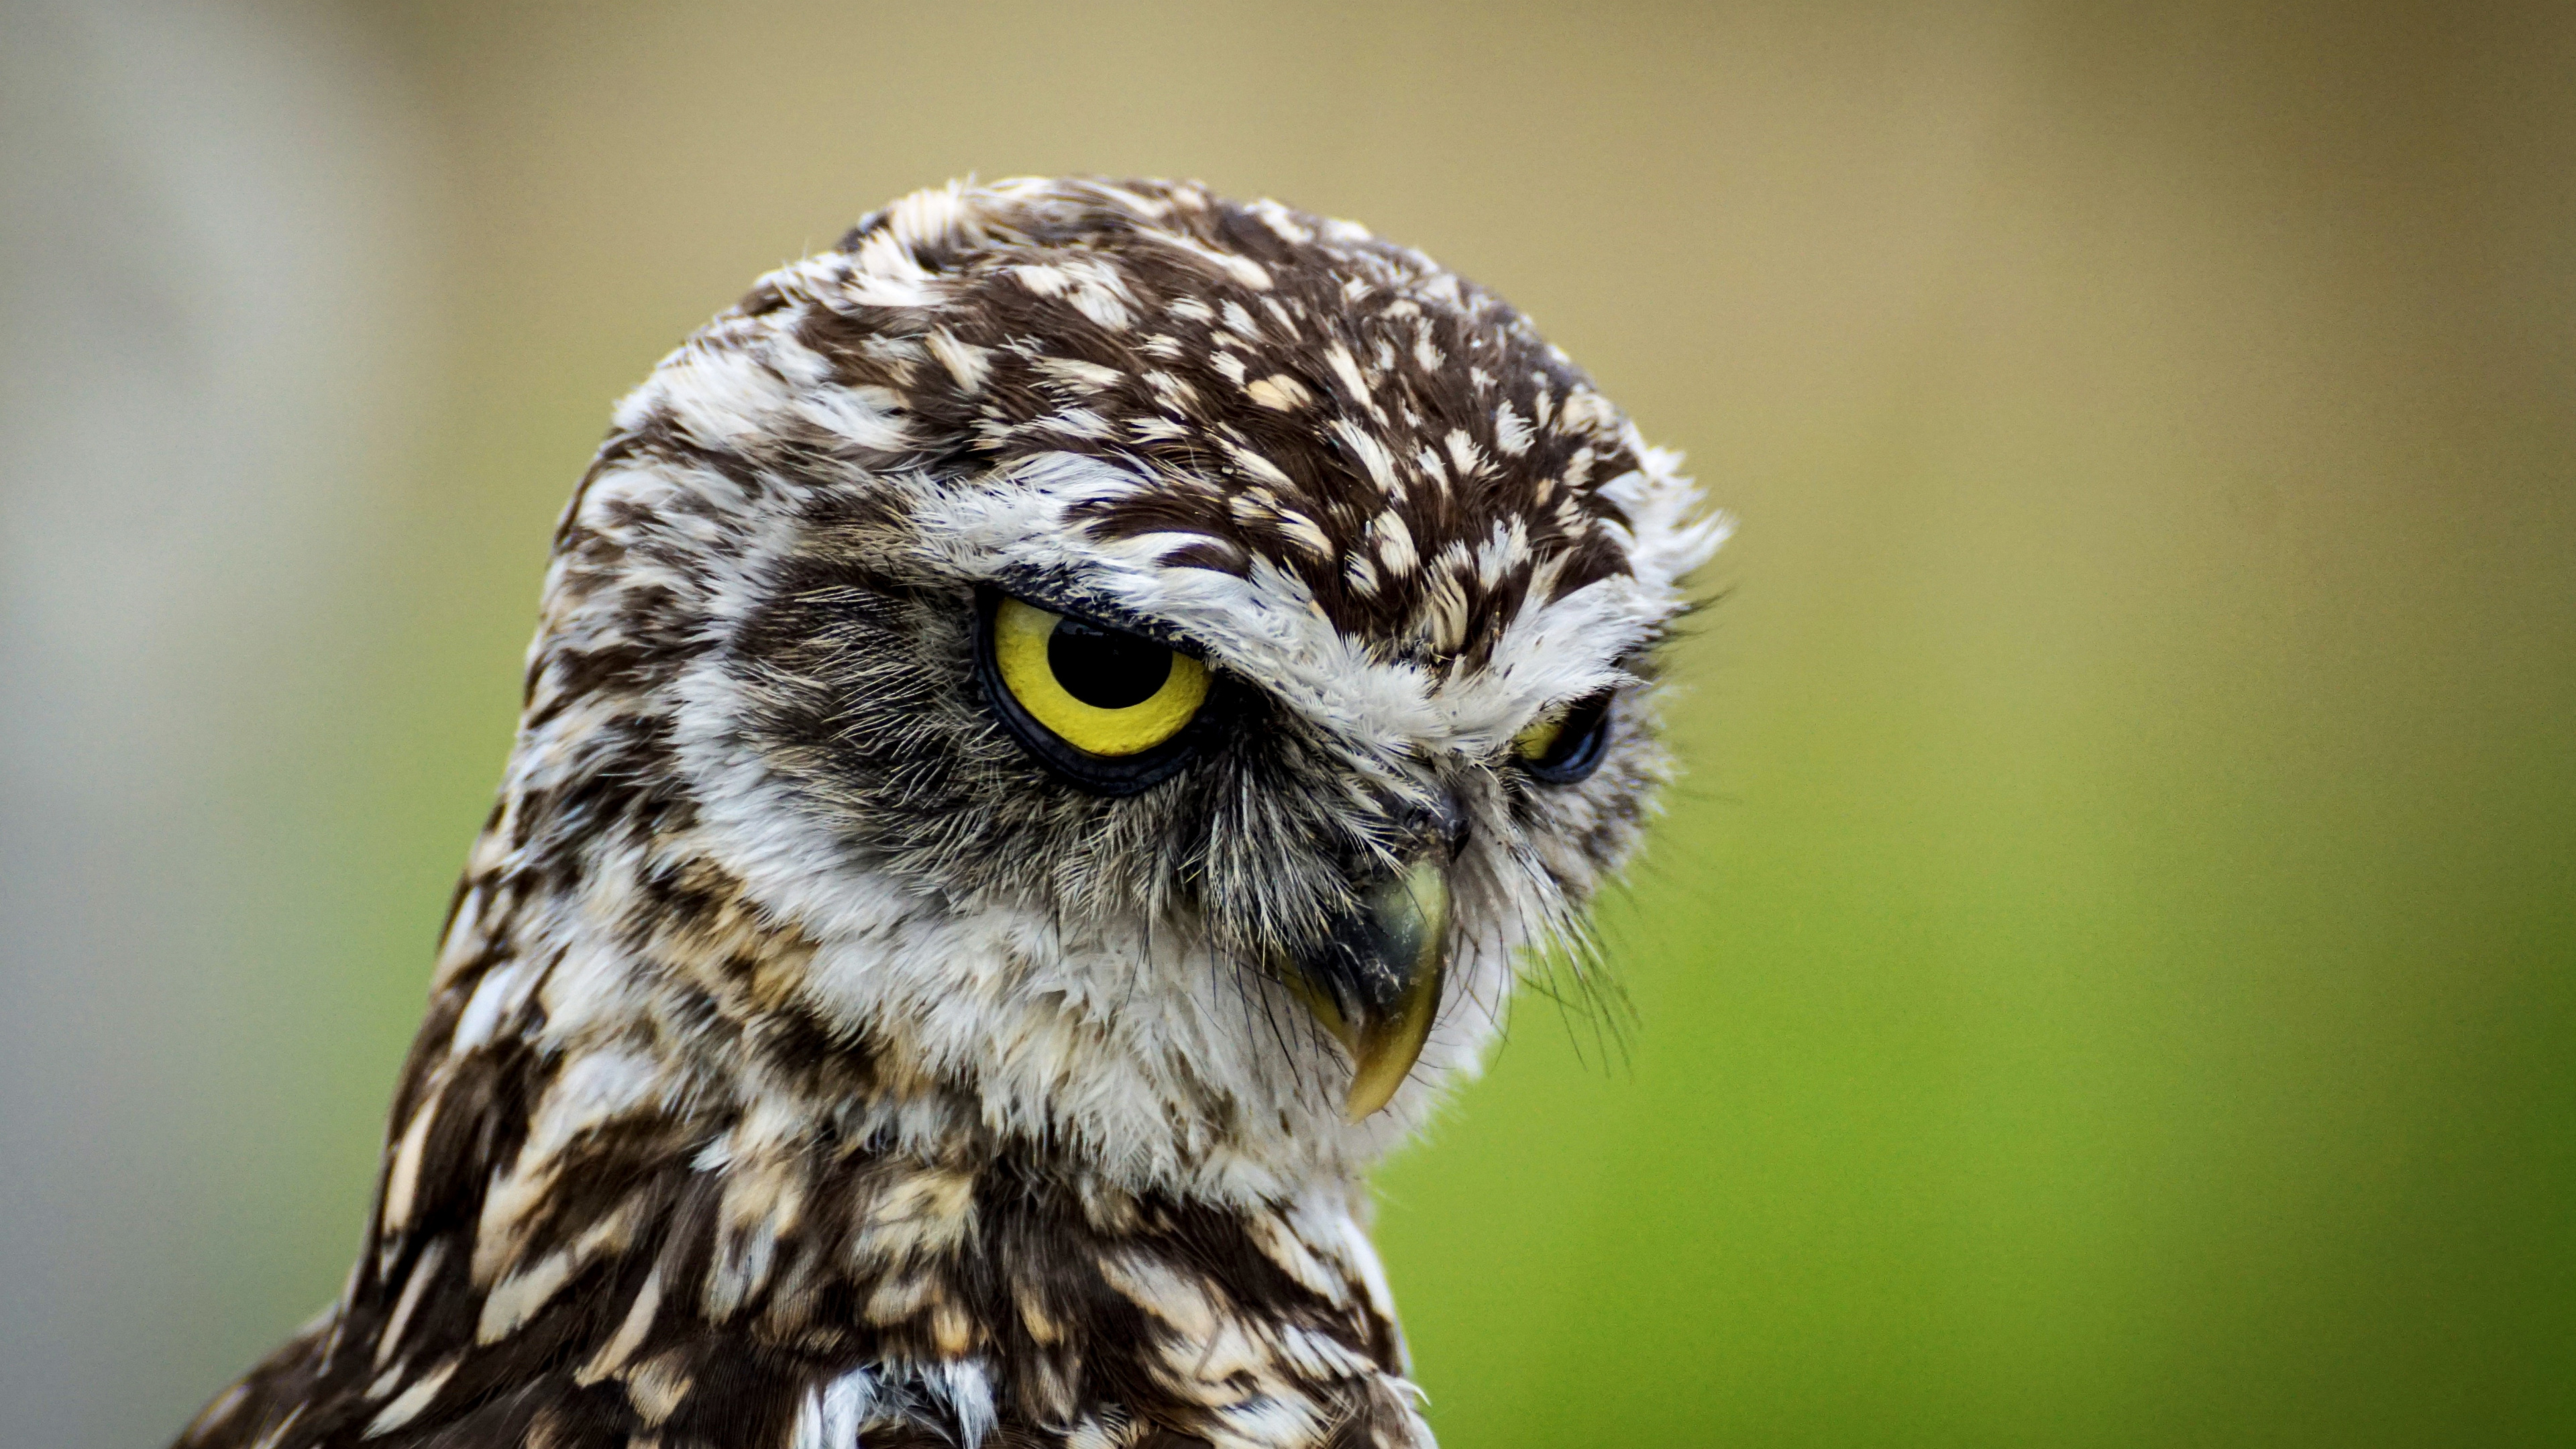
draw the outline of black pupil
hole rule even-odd
[[[1058,682],[1080,702],[1105,710],[1127,709],[1150,699],[1164,686],[1171,672],[1172,650],[1133,635],[1108,631],[1075,619],[1063,618],[1048,640],[1048,662]]]
[[[1566,717],[1557,736],[1540,761],[1543,765],[1557,765],[1575,757],[1584,751],[1600,728],[1606,715],[1606,700],[1595,698],[1575,706]]]

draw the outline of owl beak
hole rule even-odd
[[[1450,894],[1444,865],[1426,858],[1365,888],[1358,909],[1340,923],[1314,962],[1290,978],[1320,1023],[1350,1052],[1355,1068],[1345,1105],[1346,1120],[1356,1123],[1379,1111],[1391,1100],[1421,1054],[1440,1005]]]

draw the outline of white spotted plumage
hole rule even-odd
[[[547,574],[522,726],[491,823],[471,854],[392,1120],[369,1247],[333,1312],[207,1409],[186,1443],[970,1445],[1427,1445],[1367,1218],[1362,1175],[1482,1059],[1529,953],[1579,938],[1583,905],[1632,848],[1667,764],[1655,741],[1652,658],[1724,528],[1677,469],[1500,300],[1355,226],[1171,183],[1028,180],[919,192],[783,270],[672,353],[630,398],[565,516]],[[1161,774],[1110,790],[1036,746],[977,667],[979,604],[1007,594],[1200,659],[1219,686]],[[1579,715],[1591,755],[1525,769],[1515,739]],[[1369,1061],[1400,1050],[1385,1095],[1361,1100]],[[1356,946],[1353,921],[1428,944]]]

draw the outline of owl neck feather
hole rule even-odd
[[[944,1080],[911,1053],[797,1005],[802,978],[824,946],[764,915],[703,857],[611,846],[573,877],[540,869],[507,808],[477,845],[445,940],[432,1004],[397,1093],[375,1223],[342,1302],[207,1414],[194,1443],[246,1443],[297,1413],[300,1432],[410,1442],[471,1429],[474,1442],[561,1442],[579,1424],[682,1443],[976,1443],[1005,1427],[1030,1444],[1147,1445],[1179,1433],[1216,1443],[1300,1446],[1426,1443],[1356,1185],[1328,1174],[1274,1200],[1230,1204],[1134,1186],[1068,1147],[986,1124],[974,1085]]]

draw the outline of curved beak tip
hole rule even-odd
[[[1354,1068],[1344,1105],[1345,1120],[1355,1124],[1387,1107],[1423,1052],[1443,995],[1449,890],[1443,869],[1425,860],[1367,893],[1362,912],[1366,929],[1359,934],[1372,944],[1363,978],[1395,989],[1363,992],[1355,1010],[1345,1010],[1335,993],[1309,977],[1297,978],[1298,991],[1325,1030],[1349,1052]]]
[[[1356,1124],[1386,1107],[1401,1086],[1422,1053],[1437,1012],[1444,967],[1436,958],[1411,984],[1392,1012],[1371,1021],[1345,1044],[1351,1046],[1355,1070],[1344,1106],[1345,1120]]]

